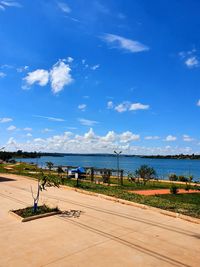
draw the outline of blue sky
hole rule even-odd
[[[34,0],[0,1],[0,124],[0,147],[5,145],[8,150],[16,149],[61,152],[90,152],[96,153],[107,152],[112,153],[115,148],[129,154],[157,154],[200,153],[199,117],[200,113],[200,2],[196,0],[162,0],[117,0],[70,0],[56,1]]]

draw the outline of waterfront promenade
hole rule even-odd
[[[138,208],[124,205],[96,197],[83,194],[64,188],[49,188],[45,191],[41,193],[40,203],[45,203],[53,206],[57,206],[64,211],[74,210],[78,212],[67,213],[64,215],[58,215],[33,221],[22,223],[8,213],[9,210],[16,209],[32,205],[32,197],[30,191],[30,185],[36,188],[36,181],[13,175],[1,175],[1,177],[13,178],[9,180],[1,179],[0,184],[0,258],[0,267],[48,266],[50,267],[57,266],[61,267],[94,266],[121,266],[136,267],[151,266],[198,266],[200,261],[200,225],[166,216],[150,210],[145,210]]]

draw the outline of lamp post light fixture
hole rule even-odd
[[[123,151],[116,152],[118,151],[114,151],[115,155],[116,154],[117,161],[117,165],[118,179],[118,184],[119,182],[119,157],[122,152]]]

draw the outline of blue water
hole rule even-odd
[[[143,164],[151,165],[156,170],[158,177],[162,179],[166,179],[170,173],[175,173],[178,175],[184,175],[186,176],[193,175],[195,181],[199,181],[200,175],[200,160],[191,160],[183,159],[185,160],[171,159],[150,159],[135,157],[128,157],[120,156],[119,162],[120,168],[124,170],[126,175],[128,171],[132,172]],[[70,156],[58,157],[43,157],[36,159],[24,159],[21,161],[28,162],[32,162],[44,167],[46,162],[50,161],[54,163],[54,165],[77,166],[104,168],[108,168],[117,169],[117,162],[116,157],[104,156],[92,156],[68,155]]]

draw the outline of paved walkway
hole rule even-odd
[[[32,204],[32,199],[30,191],[30,185],[36,188],[36,182],[21,177],[13,176],[14,180],[4,180],[0,182],[0,267],[46,266],[53,267],[77,267],[81,266],[94,267],[117,267],[121,267],[171,266],[199,266],[200,258],[200,225],[169,217],[150,210],[143,210],[135,207],[123,205],[95,197],[86,195],[70,190],[65,189],[49,188],[47,192],[42,192],[40,203],[44,202],[50,205],[59,206],[63,211],[75,210],[80,211],[80,217],[70,217],[69,214],[63,215],[58,215],[33,221],[22,223],[7,213],[11,209],[15,209],[24,207]],[[2,175],[5,177],[12,177],[7,175]]]

